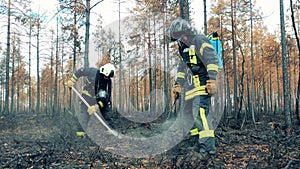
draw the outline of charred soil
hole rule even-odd
[[[235,129],[229,125],[220,124],[216,131],[217,143],[217,152],[215,156],[207,159],[199,159],[196,155],[197,152],[186,149],[193,144],[188,140],[182,142],[170,150],[164,153],[151,158],[145,158],[133,159],[113,154],[96,144],[87,136],[77,136],[75,132],[81,129],[76,118],[68,114],[52,116],[48,115],[19,114],[17,115],[11,115],[1,116],[0,123],[0,168],[132,168],[130,169],[139,168],[162,168],[221,168],[300,168],[300,127],[298,126],[288,130],[284,127],[284,117],[280,115],[275,115],[265,116],[256,123],[256,127],[250,123],[246,124],[243,130]],[[151,130],[151,126],[143,125],[144,130]]]

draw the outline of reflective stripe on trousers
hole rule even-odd
[[[199,77],[200,76],[197,75],[193,76],[193,80],[194,88],[191,89],[185,92],[185,100],[194,99],[198,96],[199,98],[197,98],[196,101],[197,102],[198,100],[199,99],[199,103],[196,103],[194,104],[197,104],[192,106],[199,106],[197,114],[199,113],[199,118],[201,119],[197,119],[195,120],[199,120],[198,124],[196,122],[196,125],[200,125],[202,124],[202,126],[194,126],[196,127],[192,129],[191,128],[190,133],[192,136],[199,135],[199,138],[211,137],[215,137],[214,132],[214,130],[211,130],[209,127],[209,123],[207,119],[207,115],[204,107],[208,107],[210,102],[208,98],[208,100],[205,99],[201,101],[200,99],[202,95],[202,97],[209,97],[207,92],[206,89],[206,85],[201,86]],[[200,130],[198,129],[201,128]]]
[[[191,135],[194,136],[199,134],[199,138],[211,137],[215,137],[214,132],[214,130],[209,129],[209,127],[205,112],[205,109],[200,107],[199,111],[200,113],[200,119],[202,123],[203,127],[203,130],[199,131],[198,128],[191,129],[190,132]]]

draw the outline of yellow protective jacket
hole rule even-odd
[[[186,91],[186,101],[196,96],[201,95],[207,95],[206,88],[206,81],[210,79],[215,80],[217,75],[218,69],[218,56],[209,40],[206,36],[200,34],[196,34],[198,35],[189,36],[189,40],[186,42],[180,42],[179,48],[179,52],[181,59],[181,61],[178,66],[176,83],[182,85],[187,81],[189,85]]]

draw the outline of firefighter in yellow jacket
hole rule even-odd
[[[186,20],[180,18],[173,21],[170,27],[170,34],[171,40],[177,42],[181,61],[178,65],[176,82],[173,92],[176,93],[184,94],[184,98],[185,102],[183,110],[187,113],[192,113],[195,122],[193,127],[190,131],[190,135],[199,139],[192,148],[196,148],[201,157],[207,157],[216,153],[214,129],[212,127],[211,122],[207,117],[209,110],[211,97],[216,91],[216,79],[218,71],[218,59],[217,54],[214,49],[209,40],[205,35],[199,34],[194,30]],[[184,92],[181,92],[183,88]]]

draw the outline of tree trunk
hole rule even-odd
[[[141,95],[139,91],[140,91],[139,88],[139,77],[137,65],[135,65],[136,81],[135,79],[136,89],[136,99],[135,97],[136,101],[136,107],[138,111],[141,111],[140,105],[139,101],[140,102],[139,98]]]
[[[90,33],[89,35],[90,23],[90,0],[86,0],[86,20],[85,24],[86,28],[85,33],[85,45],[84,60],[84,67],[87,68],[89,67],[89,57],[88,59],[89,55],[89,37]]]
[[[37,96],[36,111],[38,114],[40,111],[40,82],[39,67],[39,49],[40,51],[39,46],[39,38],[40,34],[39,36],[40,30],[40,21],[38,17],[37,26],[37,36],[36,34],[37,40],[37,50],[36,48],[37,54],[36,52],[37,56],[36,55],[37,59]]]
[[[147,111],[148,109],[147,94],[147,77],[146,79],[147,71],[147,67],[144,63],[144,75],[143,77],[144,81],[143,79],[144,86],[143,84],[144,89],[143,98],[143,111]]]
[[[49,93],[49,98],[50,110],[50,114],[54,113],[53,112],[53,89],[52,91],[53,87],[53,73],[54,61],[53,57],[54,59],[54,30],[52,33],[52,43],[51,48],[50,63],[50,82],[49,86],[50,84]]]
[[[275,112],[278,112],[282,110],[280,108],[281,104],[281,98],[280,85],[280,81],[279,77],[280,79],[279,72],[280,74],[279,69],[279,61],[280,60],[276,59],[276,67],[277,83],[277,94],[278,92],[277,97],[277,103],[275,103]]]
[[[154,42],[154,47],[153,52],[154,58],[153,75],[153,81],[154,79],[153,86],[154,92],[152,96],[153,102],[152,100],[153,106],[152,106],[153,108],[153,113],[156,113],[157,107],[157,102],[156,104],[157,97],[156,99],[157,95],[156,91],[157,85],[157,59],[156,52],[157,54],[156,38],[156,19],[154,14],[153,22],[154,36],[153,34],[154,40],[153,38]]]
[[[244,67],[245,61],[245,57],[243,53],[241,45],[239,44],[240,51],[242,56],[242,71],[240,85],[241,87],[240,100],[239,104],[240,103],[239,107],[238,116],[238,123],[241,127],[241,122],[240,124],[241,118],[240,120],[243,106],[244,88],[244,79],[245,69],[244,71],[245,65]],[[241,129],[242,131],[242,126]],[[246,113],[245,114],[246,116]]]
[[[167,7],[164,8],[163,25],[163,57],[163,64],[164,72],[163,76],[164,92],[166,96],[164,102],[167,103],[165,108],[165,112],[169,112],[170,110],[169,103],[171,99],[169,99],[169,94],[168,87],[171,85],[167,85],[168,83],[168,76],[169,72],[167,66],[167,57],[166,50],[167,38],[166,40],[167,33],[167,29],[165,25],[167,17],[166,16],[165,12],[167,9]],[[166,5],[167,4],[163,5],[166,6]]]
[[[4,86],[5,82],[4,80],[6,79],[4,79],[2,73],[0,76],[0,90],[1,88],[0,92],[0,96],[3,98],[5,98],[4,93],[5,87],[4,89],[5,84]],[[2,104],[0,104],[0,112],[3,113],[4,107],[4,105]]]
[[[270,109],[270,113],[274,112],[273,111],[273,93],[272,86],[273,88],[272,81],[272,71],[270,71],[269,74],[269,95]],[[269,68],[270,70],[272,69],[270,68]]]
[[[16,38],[14,33],[13,38],[12,55],[11,59],[12,63],[11,72],[12,70],[11,83],[11,96],[10,111],[12,113],[14,113],[14,95],[15,79],[15,75],[14,77],[15,71],[15,63],[16,49],[15,42]]]
[[[293,5],[293,1],[291,0],[290,1],[291,15],[293,27],[294,32],[297,44],[298,54],[298,59],[300,59],[300,43],[297,30],[295,22],[294,12]],[[300,62],[299,60],[298,70],[299,68],[298,75],[298,84],[296,98],[296,116],[298,121],[298,125],[300,125],[300,112],[299,105],[300,89]]]
[[[206,4],[206,0],[203,0],[203,5],[204,11],[203,15],[204,13],[204,35],[208,35],[207,28],[207,13]]]
[[[148,49],[148,57],[149,61],[148,59],[149,64],[147,70],[148,68],[149,74],[149,96],[150,96],[151,91],[152,93],[152,70],[151,55],[152,54],[151,51],[151,40],[150,25],[150,19],[148,21],[148,43],[147,41]],[[152,112],[152,109],[154,105],[153,104],[153,98],[151,97],[149,97],[149,101],[150,101],[149,108],[148,110],[151,112]],[[147,17],[149,18],[151,17]]]
[[[235,44],[235,34],[234,30],[235,32],[234,23],[234,13],[233,0],[231,0],[231,21],[232,37],[232,48],[233,52],[232,50],[233,56],[233,65],[234,81],[234,114],[236,122],[237,122],[238,118],[238,109],[237,111],[238,106],[238,102],[237,91],[238,93],[237,84],[238,86],[237,81],[237,76],[236,55],[235,51],[236,53]]]
[[[29,57],[28,61],[29,77],[28,92],[28,111],[31,112],[32,110],[32,92],[31,88],[32,90],[31,79],[31,44],[32,28],[32,18],[30,18],[29,26],[30,24],[29,31],[29,36],[28,51],[28,57]]]
[[[180,0],[180,17],[188,21],[189,21],[190,17],[189,19],[189,4],[188,0]]]
[[[288,79],[288,61],[286,49],[286,35],[285,28],[284,9],[283,0],[280,0],[280,17],[281,35],[282,54],[282,63],[283,79],[284,105],[284,109],[286,121],[286,124],[288,128],[291,128],[291,116],[289,108],[290,101],[289,98]]]
[[[54,112],[52,113],[57,114],[58,112],[58,102],[59,104],[58,99],[58,72],[59,74],[58,69],[59,63],[58,59],[59,55],[59,45],[58,38],[59,40],[58,32],[59,34],[58,29],[58,18],[57,20],[56,37],[56,42],[55,59],[55,69],[54,86],[54,91],[53,89],[54,95],[54,103],[52,109]]]
[[[65,95],[66,97],[66,86],[63,84],[65,84],[64,71],[64,58],[65,54],[64,51],[65,50],[61,50],[61,73],[63,88],[63,94],[62,101],[60,105],[62,105],[63,109],[62,108],[63,112],[67,109],[66,99]],[[62,42],[61,47],[62,45],[62,49],[66,48],[65,47],[64,45],[65,43],[65,39],[63,38]],[[63,33],[62,36],[63,37]],[[60,91],[59,93],[61,93]]]
[[[167,28],[164,24],[164,44],[163,48],[164,60],[164,89],[166,96],[165,102],[166,104],[166,112],[168,112],[170,111],[171,103],[171,92],[169,92],[171,87],[173,87],[173,82],[171,85],[170,83],[170,73],[169,75],[170,69],[170,62],[169,43],[167,38]],[[164,22],[165,24],[168,19],[168,15],[164,11],[164,19],[163,24]],[[165,5],[165,11],[167,11],[168,11],[167,5]]]
[[[269,113],[267,101],[267,96],[266,81],[264,77],[263,78],[263,99],[264,113]]]
[[[17,104],[16,109],[17,112],[20,112],[20,101],[21,103],[20,95],[21,97],[20,93],[21,93],[20,89],[20,85],[21,79],[20,81],[21,76],[20,71],[21,58],[20,49],[20,38],[17,43],[18,45],[18,53],[17,62],[18,66],[17,68],[18,72],[17,75],[18,79],[17,84],[16,90],[17,88],[17,95],[16,100]],[[22,83],[23,85],[23,80]]]
[[[7,31],[7,47],[6,60],[5,64],[6,62],[6,71],[5,88],[5,99],[4,114],[8,114],[9,112],[9,85],[10,87],[9,82],[9,67],[10,51],[10,25],[11,27],[10,23],[11,17],[10,19],[11,11],[11,0],[8,0],[8,14]]]
[[[76,10],[77,6],[77,0],[75,0],[74,3],[75,9],[73,19],[74,17],[74,27],[75,27],[73,31],[73,72],[75,71],[76,67],[76,57],[77,41],[78,36],[77,25],[77,8]],[[71,104],[71,99],[70,102]]]
[[[119,53],[119,80],[120,78],[119,83],[119,109],[121,110],[123,109],[122,94],[122,77],[123,73],[122,72],[123,70],[122,65],[121,44],[121,10],[120,12],[121,8],[121,4],[120,0],[119,1],[118,3],[119,7],[119,13],[118,11],[119,17],[119,28],[118,26],[119,32],[119,43],[118,41],[119,45],[118,47]]]
[[[250,111],[252,116],[252,120],[256,128],[255,110],[254,108],[256,95],[255,84],[255,70],[254,59],[253,42],[253,25],[252,8],[252,0],[250,0],[250,32],[251,32],[250,35],[251,54],[251,78],[252,76],[251,83],[251,103],[249,107],[249,111]]]

